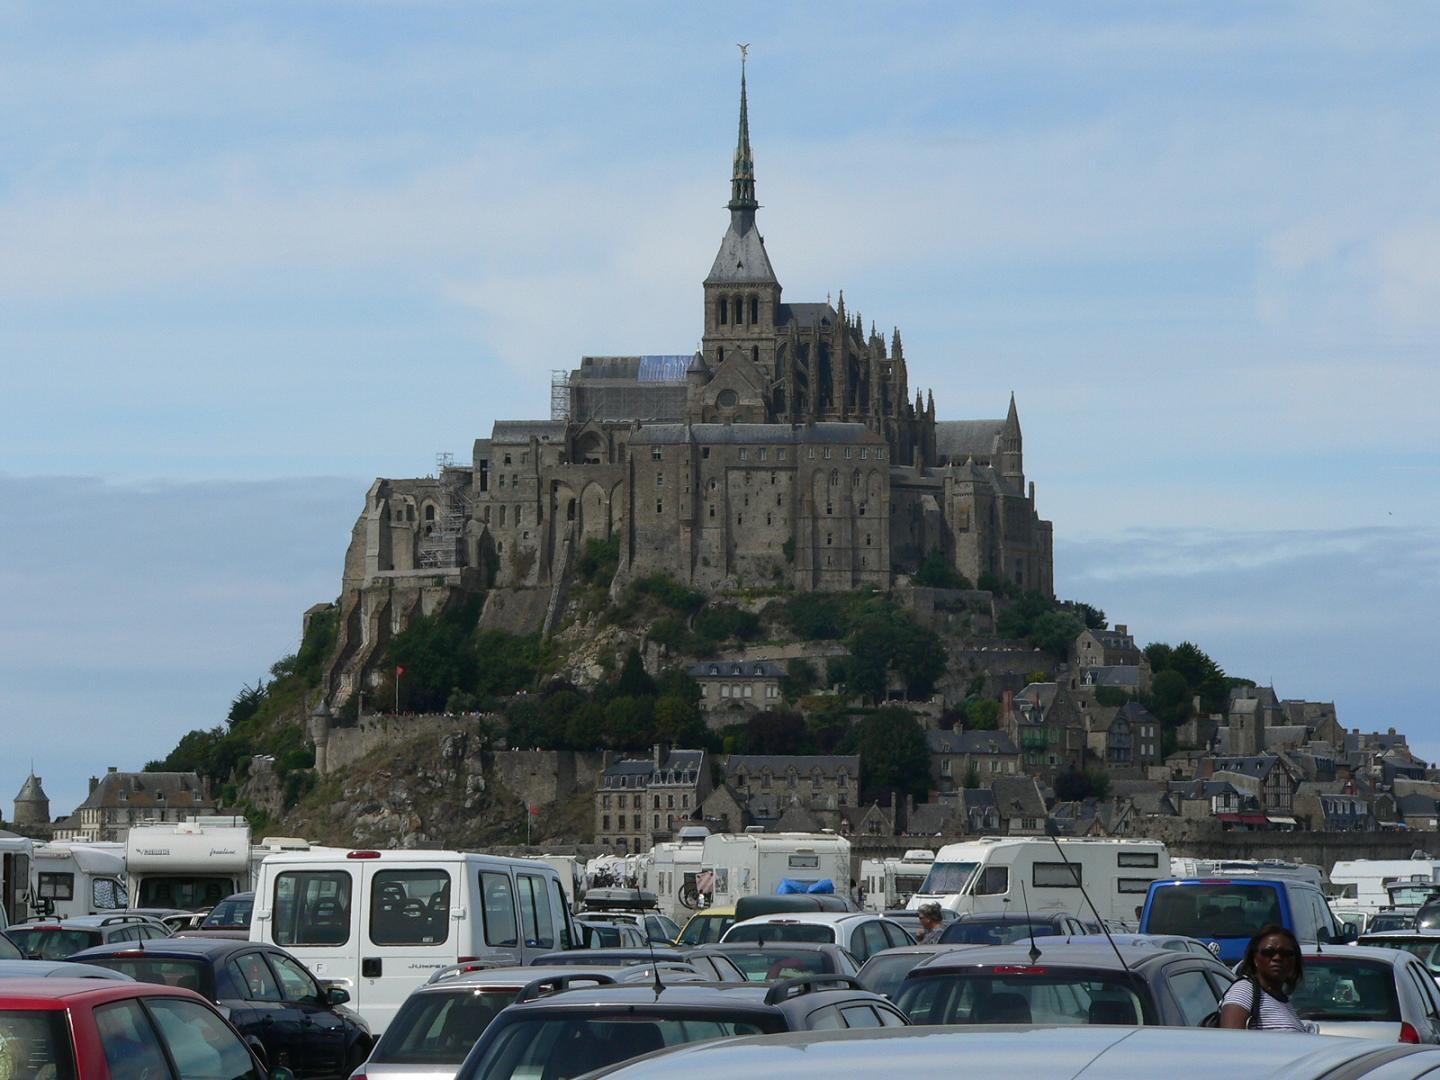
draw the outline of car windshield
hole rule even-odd
[[[1303,977],[1289,1000],[1301,1019],[1321,1021],[1396,1022],[1401,1020],[1395,984],[1395,968],[1389,963],[1326,955],[1304,957]]]
[[[1416,918],[1413,914],[1399,913],[1379,913],[1372,918],[1369,928],[1369,932],[1380,932],[1406,930],[1413,927]]]
[[[0,959],[10,960],[15,959],[25,959],[24,954],[16,944],[4,933],[0,933]]]
[[[1035,921],[1013,921],[964,920],[951,923],[945,927],[941,939],[942,944],[967,944],[990,945],[1008,944],[1020,941],[1028,941],[1032,933],[1036,936],[1054,935],[1056,930],[1052,923]]]
[[[800,923],[766,922],[736,925],[729,930],[725,938],[726,942],[750,942],[791,941],[821,943],[835,943],[834,928],[826,925]]]
[[[1019,965],[1012,967],[983,968],[906,979],[893,1000],[914,1024],[1045,1024],[1067,1025],[1104,1024],[1132,1025],[1155,1021],[1147,993],[1143,996],[1135,984],[1122,974],[1101,974],[1085,969],[1057,969],[1046,966]]]
[[[1167,886],[1154,889],[1145,929],[1147,933],[1177,935],[1201,938],[1251,938],[1266,925],[1283,923],[1279,896],[1274,886],[1261,884],[1219,883]]]
[[[176,986],[195,991],[212,1000],[215,996],[213,981],[208,963],[198,959],[110,955],[83,961],[128,975],[136,981],[160,985]]]
[[[101,944],[101,933],[97,930],[69,929],[57,927],[17,927],[8,931],[19,948],[29,954],[48,960],[63,960],[77,952]]]
[[[960,893],[973,875],[979,864],[975,862],[940,862],[936,861],[932,866],[919,890],[922,895],[934,895]]]
[[[750,950],[727,950],[725,955],[739,967],[748,981],[757,982],[770,981],[807,975],[831,973],[824,954],[818,951],[792,951],[778,945]]]
[[[74,1068],[65,1011],[57,1010],[0,1010],[0,1076],[8,1080],[74,1080]]]
[[[145,877],[140,884],[137,908],[176,908],[191,910],[214,907],[234,891],[234,884],[228,876],[189,875],[181,876],[164,875]]]
[[[253,900],[249,898],[242,899],[232,898],[221,902],[209,913],[201,924],[202,928],[248,928],[250,924]]]
[[[405,1001],[370,1055],[371,1062],[401,1064],[460,1064],[499,1011],[513,1002],[518,993],[516,989],[494,990],[467,989],[448,992],[415,993]]]
[[[870,958],[861,969],[858,977],[868,990],[893,998],[905,977],[920,961],[927,958],[927,954],[908,952],[882,952]]]
[[[1367,946],[1390,948],[1410,952],[1421,960],[1432,975],[1440,975],[1440,936],[1430,939],[1396,939],[1374,938],[1368,936],[1361,939],[1360,944]]]
[[[742,1019],[731,1013],[686,1010],[683,1014],[641,1016],[559,1017],[552,1019],[523,1020],[506,1026],[472,1071],[456,1080],[506,1080],[513,1077],[534,1080],[565,1080],[670,1046],[731,1036],[764,1034],[784,1030],[782,1018],[753,1014]]]
[[[718,942],[723,934],[735,921],[733,915],[709,914],[697,914],[688,921],[679,939],[680,945],[695,945],[712,944]]]

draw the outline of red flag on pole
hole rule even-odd
[[[404,675],[405,670],[403,666],[397,665],[395,671],[396,669],[396,677],[398,678]]]

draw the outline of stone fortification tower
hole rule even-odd
[[[41,778],[35,775],[32,770],[14,800],[14,808],[13,823],[18,826],[27,827],[50,824],[49,799],[43,790]]]

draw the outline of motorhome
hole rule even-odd
[[[320,851],[276,853],[264,859],[257,883],[249,939],[281,946],[302,961],[320,980],[343,987],[378,1037],[406,997],[437,969],[462,963],[484,966],[520,966],[544,952],[573,947],[578,940],[558,872],[545,862],[457,851],[355,850],[339,853]]]
[[[1423,883],[1440,881],[1440,862],[1418,852],[1412,858],[1401,860],[1344,860],[1335,862],[1329,874],[1332,896],[1345,901],[1348,906],[1357,907],[1373,914],[1387,907],[1392,902],[1385,883],[1398,880],[1418,880]]]
[[[650,853],[650,861],[643,869],[641,886],[655,893],[660,911],[678,923],[683,922],[699,905],[696,881],[701,868],[705,840],[711,833],[705,826],[687,826],[680,829],[675,840],[655,844]]]
[[[126,884],[125,845],[117,842],[89,842],[62,840],[42,844],[34,849],[32,860],[32,887],[30,895],[30,915],[63,918],[125,911],[128,906],[128,892]]]
[[[538,861],[546,863],[556,870],[564,890],[569,909],[572,913],[579,910],[580,903],[586,893],[584,868],[576,855],[562,855],[542,854],[535,857]]]
[[[9,923],[24,921],[28,914],[28,896],[31,887],[30,867],[34,844],[32,840],[6,831],[0,831],[0,929],[4,929]]]
[[[1058,842],[1047,837],[986,837],[941,847],[924,883],[907,905],[912,910],[931,900],[958,913],[1065,913],[1087,921],[1094,918],[1076,882],[1075,873],[1102,920],[1112,927],[1134,927],[1152,881],[1170,877],[1170,858],[1163,842],[1142,839],[1064,838]]]
[[[199,819],[175,823],[133,825],[126,838],[126,864],[131,908],[174,908],[192,911],[206,910],[230,895],[250,888],[250,828],[243,818]]]
[[[769,833],[748,831],[743,833],[710,835],[703,840],[698,887],[710,906],[730,906],[743,896],[774,895],[784,887],[786,891],[827,890],[848,898],[851,884],[850,842],[833,832],[811,833]]]
[[[918,891],[928,875],[935,858],[935,853],[925,849],[910,849],[901,858],[870,859],[862,860],[860,867],[860,882],[864,894],[862,906],[865,910],[882,911],[905,907],[913,893]]]
[[[1229,878],[1250,876],[1261,877],[1271,880],[1296,880],[1312,884],[1323,890],[1326,883],[1324,871],[1318,866],[1275,859],[1216,859],[1181,857],[1171,857],[1172,876],[1178,878],[1223,877]]]

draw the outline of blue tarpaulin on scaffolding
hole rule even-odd
[[[813,894],[818,893],[831,894],[835,891],[833,881],[829,879],[823,879],[816,881],[808,881],[792,879],[783,879],[776,889],[776,895],[785,895],[809,893]]]

